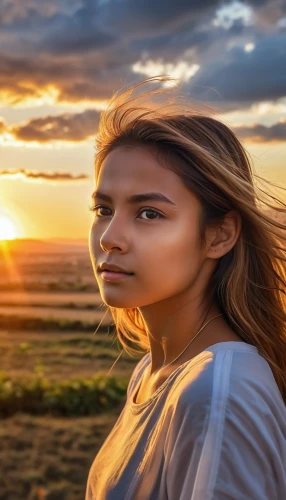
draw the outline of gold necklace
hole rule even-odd
[[[172,364],[185,352],[188,347],[193,341],[197,336],[209,322],[216,318],[220,316],[222,316],[222,314],[219,314],[207,321],[200,329],[197,333],[191,340],[179,355],[171,362],[167,364],[162,366],[162,368],[164,368]],[[149,366],[149,367],[151,371],[151,363]]]

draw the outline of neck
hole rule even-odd
[[[151,356],[151,373],[156,373],[176,358],[196,335],[203,325],[215,316],[221,314],[219,307],[214,301],[211,304],[208,297],[203,301],[200,296],[187,299],[182,302],[179,297],[172,300],[154,304],[140,308],[140,312],[142,316],[149,339]],[[191,355],[203,346],[202,351],[206,348],[205,344],[209,339],[211,345],[225,322],[222,315],[210,322],[193,341],[182,356],[178,360],[179,364],[183,363]]]

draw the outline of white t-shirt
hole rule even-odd
[[[229,341],[214,344],[176,369],[148,400],[140,404],[134,404],[134,397],[140,385],[142,375],[151,360],[149,352],[137,364],[130,379],[126,403],[115,425],[96,456],[89,472],[85,500],[286,500],[286,408],[268,363],[258,352],[255,346],[243,342]]]

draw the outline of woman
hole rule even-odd
[[[120,341],[131,355],[136,344],[146,353],[135,368],[129,383],[126,403],[115,425],[96,457],[89,473],[85,500],[166,500],[186,500],[233,499],[270,500],[286,498],[286,459],[285,300],[285,225],[266,214],[259,205],[263,201],[254,185],[251,167],[243,147],[228,127],[202,112],[194,111],[193,104],[169,104],[165,107],[151,99],[171,90],[157,90],[137,95],[141,83],[122,95],[116,94],[100,119],[95,167],[96,187],[93,197],[95,218],[90,231],[90,255],[102,299],[111,311]],[[266,201],[268,207],[286,213],[286,205],[275,197],[281,208]],[[142,83],[169,82],[167,76],[148,79]]]

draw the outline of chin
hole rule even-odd
[[[128,300],[125,296],[125,298],[119,296],[117,297],[113,296],[113,297],[107,294],[101,294],[102,301],[103,301],[106,306],[108,306],[118,308],[134,308],[139,307],[137,301],[136,303],[133,298],[133,300]]]

